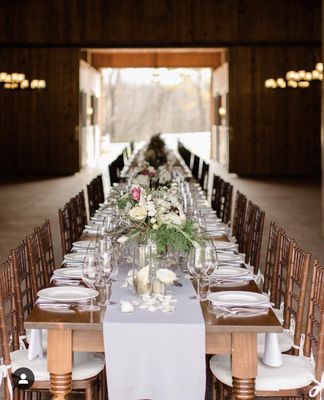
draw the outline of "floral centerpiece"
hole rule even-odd
[[[116,202],[117,206],[124,214],[123,222],[120,228],[120,235],[126,236],[130,240],[137,240],[141,242],[153,241],[157,248],[158,253],[165,253],[169,248],[183,253],[187,252],[191,249],[200,245],[205,239],[201,232],[197,223],[186,217],[181,204],[177,195],[178,191],[173,183],[170,188],[149,189],[137,185],[133,185],[128,192],[122,195],[116,191],[112,195]]]
[[[165,146],[165,142],[161,139],[160,134],[155,134],[157,135],[152,136],[150,141],[144,153],[144,157],[147,162],[154,167],[157,168],[162,165],[166,164],[167,160],[167,152]]]

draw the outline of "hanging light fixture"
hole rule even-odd
[[[2,82],[4,89],[20,89],[24,90],[28,89],[35,90],[44,90],[46,87],[46,81],[42,79],[34,79],[30,81],[26,78],[25,74],[21,73],[13,72],[15,73],[0,72],[0,85]]]
[[[317,63],[314,70],[310,71],[303,70],[295,71],[291,70],[286,73],[285,79],[281,78],[281,77],[276,79],[270,78],[265,80],[264,84],[266,88],[276,89],[277,88],[287,88],[285,87],[294,88],[306,88],[310,87],[310,83],[313,81],[323,81],[323,63]]]

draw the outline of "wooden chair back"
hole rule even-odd
[[[287,287],[286,294],[286,299],[284,303],[284,311],[283,315],[284,319],[283,326],[284,329],[289,329],[293,319],[295,328],[294,337],[294,343],[299,346],[301,337],[306,296],[306,292],[310,266],[311,257],[310,253],[305,252],[299,248],[293,242],[291,252],[291,261],[289,266]],[[293,353],[297,355],[298,353],[297,349],[293,349]]]
[[[324,267],[319,265],[318,261],[315,261],[312,279],[312,284],[309,301],[309,305],[306,324],[304,355],[307,357],[314,357],[316,365],[315,377],[320,383],[324,369]]]
[[[199,181],[199,183],[202,189],[206,192],[207,192],[208,188],[209,167],[209,164],[208,164],[203,160],[201,173]]]
[[[261,210],[258,206],[254,206],[250,236],[248,240],[246,259],[249,264],[254,267],[254,274],[257,274],[259,270],[260,256],[262,240],[264,226],[265,212]]]
[[[4,365],[11,365],[10,352],[19,349],[19,336],[22,334],[19,330],[20,325],[18,323],[17,310],[15,306],[15,290],[13,289],[12,278],[12,271],[9,260],[8,260],[0,266],[0,331],[1,343],[2,361]],[[5,398],[8,399],[8,393],[6,393]],[[7,387],[7,382],[4,386]]]
[[[284,235],[284,231],[280,228],[272,221],[270,224],[269,234],[265,262],[264,275],[263,292],[270,294],[270,301],[274,303],[275,292],[276,288],[272,286],[275,284],[276,278],[273,274],[278,270],[278,266],[280,254],[280,246],[281,236]]]
[[[13,283],[16,301],[16,305],[18,316],[18,320],[19,328],[20,332],[24,332],[24,322],[31,310],[36,300],[34,293],[32,289],[32,277],[28,258],[27,245],[26,241],[23,241],[21,244],[11,251],[10,264],[12,269]]]
[[[104,191],[103,186],[102,175],[98,175],[98,176],[91,180],[91,181],[87,186],[88,201],[89,211],[90,217],[94,215],[95,211],[99,208],[99,204],[104,202]]]
[[[252,231],[253,223],[256,207],[251,201],[249,201],[247,207],[247,209],[244,222],[243,234],[240,241],[238,242],[239,248],[239,252],[244,253],[245,255],[245,262],[249,263],[249,248],[250,242],[252,235]]]
[[[246,196],[238,191],[237,190],[236,197],[235,206],[233,219],[232,230],[232,235],[235,236],[237,242],[239,246],[239,249],[241,252],[240,247],[242,248],[244,229],[245,217],[247,204],[247,200]]]
[[[275,297],[274,302],[276,308],[281,308],[287,299],[287,291],[289,280],[290,268],[293,262],[294,257],[294,253],[296,246],[295,241],[285,234],[281,236],[280,247],[280,254],[278,266],[278,270],[273,271],[277,281],[273,283],[273,287],[275,291]]]
[[[77,234],[79,238],[82,234],[85,226],[88,222],[86,207],[84,191],[82,189],[82,191],[72,198],[73,205],[75,212],[75,230]]]
[[[54,252],[51,231],[50,222],[47,218],[42,225],[35,228],[40,249],[43,267],[46,269],[46,278],[50,279],[56,267],[55,262]],[[48,285],[49,281],[45,283]]]
[[[45,266],[43,266],[40,248],[36,231],[35,231],[26,238],[28,254],[28,260],[30,267],[31,274],[32,280],[32,287],[34,299],[38,298],[37,297],[37,292],[42,289],[48,286],[49,280],[48,272]]]
[[[233,185],[228,182],[224,182],[223,204],[222,217],[222,221],[227,224],[231,219],[232,205]]]
[[[112,187],[114,183],[118,183],[120,179],[120,171],[117,165],[116,159],[115,161],[114,161],[108,165],[109,174],[110,180],[110,184]]]
[[[212,190],[211,195],[211,205],[214,211],[215,210],[217,214],[217,211],[219,199],[219,195],[221,183],[222,179],[218,175],[214,175],[213,178]]]
[[[74,228],[72,225],[70,206],[66,203],[63,208],[62,208],[58,210],[60,229],[61,243],[62,255],[64,258],[64,255],[70,252],[73,244]]]
[[[192,173],[193,177],[197,180],[199,179],[199,174],[200,162],[200,158],[196,155],[194,155],[193,162]]]

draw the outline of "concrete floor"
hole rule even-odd
[[[57,210],[71,197],[82,189],[86,189],[86,184],[101,171],[103,174],[105,185],[108,184],[107,166],[108,160],[103,166],[91,169],[85,169],[75,175],[71,176],[48,179],[14,179],[0,181],[0,261],[5,260],[10,250],[19,244],[22,239],[32,231],[33,227],[43,222],[48,217],[51,222],[57,265],[60,265],[61,255],[59,229]],[[269,224],[272,219],[280,226],[286,230],[287,234],[295,239],[300,247],[309,252],[324,265],[324,243],[321,234],[321,211],[320,207],[321,191],[320,182],[303,179],[252,179],[242,178],[226,173],[219,165],[213,165],[211,171],[221,175],[234,185],[234,192],[238,189],[243,192],[246,196],[265,210],[266,216],[261,267],[264,263],[264,254],[267,238]],[[111,153],[108,158],[114,158]],[[206,399],[211,397],[209,392]]]

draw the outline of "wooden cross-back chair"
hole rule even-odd
[[[82,235],[84,228],[87,223],[86,217],[84,214],[82,199],[80,195],[80,193],[79,193],[70,200],[74,204],[72,205],[74,212],[74,219],[72,216],[72,222],[74,225],[74,229],[76,233],[78,238]]]
[[[211,195],[211,205],[214,211],[215,210],[217,214],[217,212],[219,197],[220,187],[222,179],[218,175],[214,175],[213,177],[213,181]]]
[[[228,182],[224,182],[224,191],[223,196],[224,196],[222,200],[223,201],[222,220],[226,224],[230,222],[231,218],[232,203],[233,185]]]
[[[244,230],[245,216],[246,212],[247,200],[246,196],[238,191],[237,190],[236,195],[235,206],[232,227],[232,235],[235,237],[240,249],[240,245],[242,249]]]
[[[279,231],[279,237],[282,244],[285,240],[285,247],[279,245],[279,259],[284,258],[281,263],[284,265],[285,274],[281,276],[284,277],[285,287],[282,288],[284,300],[280,309],[273,308],[276,315],[284,328],[282,333],[278,334],[279,347],[282,352],[286,352],[291,350],[293,354],[297,354],[299,350],[303,321],[307,285],[309,273],[311,255],[298,247],[294,241],[286,237],[286,235]],[[275,292],[279,282],[278,269],[278,262],[275,262],[274,275],[271,280],[278,283],[273,285]],[[264,335],[258,335],[258,354],[264,350]],[[270,300],[275,298],[275,296],[270,296]],[[284,254],[280,254],[281,250],[283,250]]]
[[[32,281],[32,287],[34,299],[36,298],[39,290],[43,289],[49,285],[49,280],[50,280],[46,266],[43,266],[43,262],[41,254],[40,247],[38,240],[37,233],[35,230],[32,234],[26,237],[27,246],[28,254],[28,260],[30,268]]]
[[[250,265],[254,267],[254,274],[257,274],[259,270],[260,255],[264,224],[265,212],[261,210],[258,206],[254,206],[252,213],[252,220],[250,232],[248,239],[246,250],[246,260]]]
[[[9,386],[11,386],[13,372],[22,367],[29,368],[33,373],[35,377],[35,382],[31,388],[22,392],[13,388],[14,399],[31,399],[30,394],[34,392],[38,393],[50,390],[49,372],[47,370],[47,358],[32,360],[28,360],[28,350],[19,348],[20,338],[24,333],[21,329],[22,325],[19,322],[17,302],[17,292],[15,288],[14,277],[14,272],[8,260],[0,266],[0,329],[2,364],[2,371],[5,381],[4,400],[10,400]],[[99,385],[99,378],[104,368],[104,356],[91,353],[74,353],[72,390],[81,391],[85,393],[85,400],[91,400],[98,399]],[[57,392],[60,393],[60,384],[58,383]]]
[[[290,271],[290,267],[292,260],[292,254],[293,250],[296,245],[294,240],[290,238],[285,234],[281,236],[280,249],[280,253],[279,262],[276,266],[277,270],[274,271],[274,277],[273,290],[274,292],[273,301],[277,309],[283,309],[283,305],[287,295],[287,291]]]
[[[184,147],[182,153],[182,155],[181,155],[185,162],[188,167],[190,168],[191,164],[191,161],[192,155],[191,151]]]
[[[29,314],[36,300],[33,289],[32,279],[32,275],[28,258],[27,244],[24,240],[21,244],[11,251],[11,255],[9,259],[11,265],[13,277],[13,282],[16,299],[17,308],[19,312],[18,317],[19,328],[20,332],[25,332],[24,325],[24,321]]]
[[[51,228],[49,219],[46,219],[44,223],[40,226],[37,226],[35,229],[37,235],[42,261],[43,266],[46,270],[46,278],[50,279],[56,267],[54,253],[52,237]],[[47,284],[50,282],[48,280]]]
[[[279,397],[300,398],[302,399],[309,398],[309,394],[317,385],[318,391],[317,399],[323,388],[314,382],[315,378],[319,383],[323,380],[324,366],[324,268],[315,260],[312,281],[311,292],[307,304],[308,308],[305,333],[305,343],[302,354],[298,352],[294,352],[294,354],[282,354],[282,365],[279,367],[269,367],[263,364],[261,360],[258,361],[258,374],[255,381],[255,396],[260,397]],[[210,365],[212,371],[219,383],[229,391],[232,385],[232,381],[230,357],[222,355],[216,355],[211,358]],[[304,266],[308,261],[309,255],[301,253],[303,262],[299,265]],[[295,336],[295,341],[294,345],[298,347],[299,343]],[[215,389],[213,395],[213,399],[217,398]],[[316,396],[316,393],[311,393]]]
[[[61,207],[58,211],[60,228],[60,231],[62,255],[64,258],[64,255],[70,252],[73,244],[74,232],[74,228],[72,223],[71,212],[71,208],[67,202],[62,209]]]
[[[90,217],[94,215],[95,211],[99,208],[99,204],[104,202],[104,191],[103,186],[102,175],[98,175],[98,176],[91,180],[91,181],[87,186],[88,204]]]
[[[299,248],[293,242],[292,247],[292,261],[289,266],[287,289],[285,295],[283,314],[283,328],[287,330],[293,328],[291,333],[294,338],[295,345],[293,349],[293,354],[298,354],[300,344],[306,296],[307,285],[309,274],[311,258],[311,254],[306,252]]]
[[[99,205],[99,203],[103,203],[105,199],[103,182],[102,175],[103,174],[99,174],[95,179],[95,185],[96,195],[98,203],[98,207]]]
[[[280,248],[281,238],[284,234],[284,230],[279,227],[272,221],[270,224],[269,234],[267,247],[266,254],[266,258],[265,262],[264,273],[263,292],[268,294],[271,302],[274,302],[275,293],[277,286],[276,278],[274,274],[278,272],[278,268],[280,253]]]
[[[244,223],[243,234],[240,241],[238,243],[240,252],[245,254],[246,255],[245,262],[249,263],[249,253],[248,255],[249,247],[249,242],[251,238],[253,223],[256,207],[251,201],[249,201],[247,207]]]
[[[195,154],[193,160],[192,173],[193,177],[197,180],[199,179],[199,174],[200,162],[200,158],[196,155]]]
[[[209,164],[208,164],[203,160],[202,166],[201,173],[199,180],[199,183],[204,192],[207,192],[208,188],[209,167]]]

